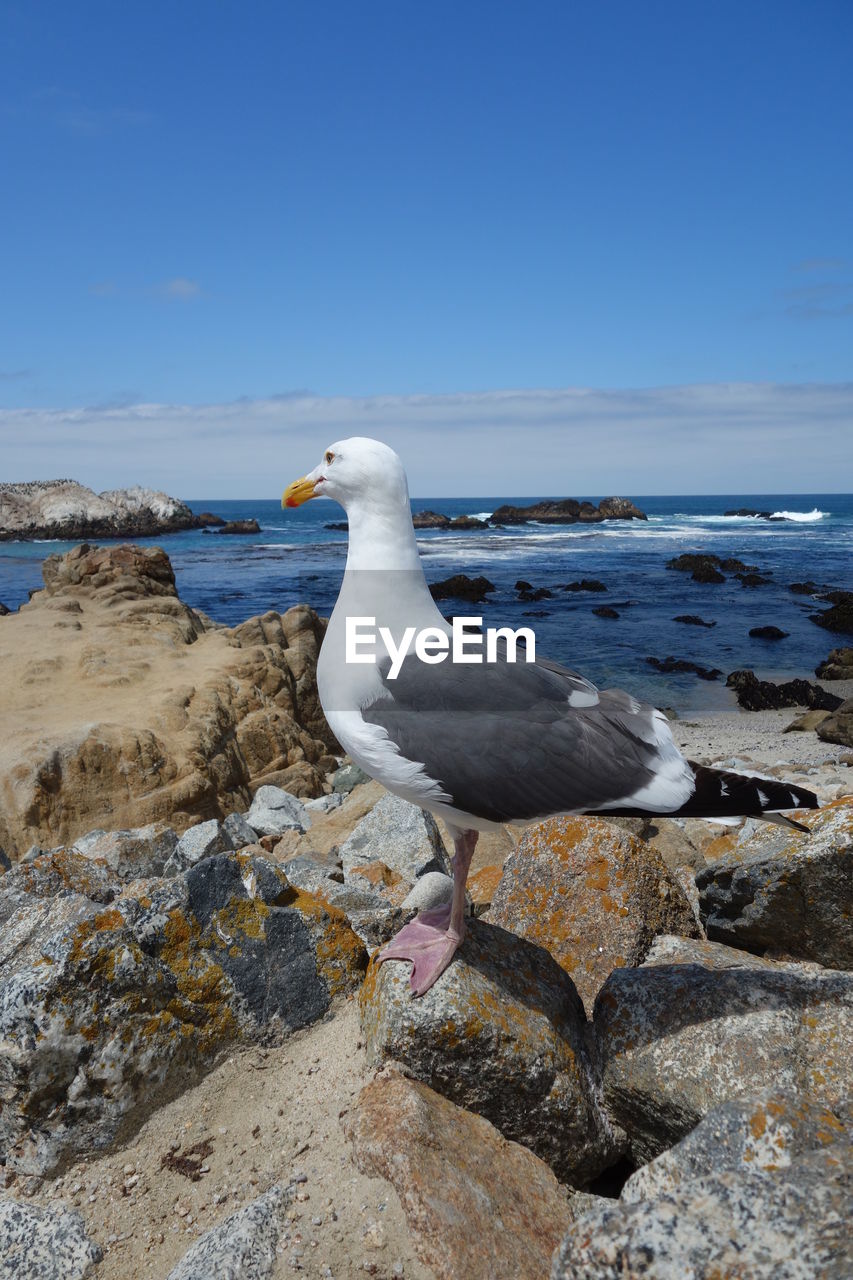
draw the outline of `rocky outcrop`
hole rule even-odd
[[[0,1067],[0,1151],[8,1171],[43,1175],[75,1155],[105,1148],[140,1121],[152,1105],[198,1080],[229,1044],[277,1040],[325,1015],[334,995],[356,989],[366,965],[366,954],[341,913],[291,886],[282,872],[264,858],[242,854],[209,857],[186,873],[168,880],[139,881],[124,894],[116,880],[109,906],[84,895],[85,878],[60,896],[42,896],[50,880],[34,881],[4,923],[0,959],[0,1040],[6,1046]],[[90,876],[90,862],[79,855],[79,877]]]
[[[789,633],[781,629],[774,625],[755,626],[749,630],[749,637],[772,641],[778,641],[789,637]]]
[[[597,1103],[592,1065],[587,1053],[585,1012],[571,979],[542,948],[517,938],[502,929],[474,920],[452,964],[425,995],[413,1001],[409,987],[410,964],[400,961],[372,962],[360,994],[362,1025],[369,1060],[378,1065],[391,1059],[403,1065],[406,1072],[457,1104],[484,1117],[510,1139],[528,1147],[549,1164],[560,1180],[581,1186],[618,1158],[624,1139],[604,1118]]]
[[[832,607],[818,614],[810,615],[812,621],[818,625],[830,631],[848,634],[853,634],[853,592],[845,590],[835,590],[823,594],[820,598],[831,603]]]
[[[206,526],[217,519],[208,513],[196,517],[187,504],[164,493],[137,486],[127,489],[109,491],[99,494],[73,480],[0,484],[0,540],[54,539],[71,540],[94,538],[131,538],[157,535]]]
[[[42,569],[46,586],[0,628],[0,722],[0,847],[19,857],[33,842],[47,848],[69,843],[95,828],[126,830],[164,821],[180,832],[185,826],[247,808],[253,790],[264,783],[282,786],[307,798],[321,793],[335,746],[318,701],[314,671],[325,624],[306,606],[253,618],[230,630],[214,623],[178,600],[171,565],[162,549],[122,545],[100,548],[84,544],[61,556],[48,557]]]
[[[588,501],[580,502],[573,499],[547,500],[525,507],[520,507],[509,504],[501,506],[493,512],[490,518],[490,524],[520,524],[529,522],[567,524],[580,523],[598,523],[608,519],[647,520],[647,516],[629,499],[618,497],[610,497],[602,500],[597,507]]]
[[[605,584],[599,580],[593,579],[583,579],[578,581],[574,581],[564,585],[563,590],[570,592],[593,592],[597,593],[606,592],[607,588]]]
[[[595,1036],[602,1065],[604,1104],[614,1121],[630,1135],[633,1158],[643,1164],[682,1139],[714,1107],[735,1098],[757,1097],[769,1083],[835,1111],[850,1104],[849,1062],[853,1053],[853,974],[796,963],[777,963],[719,944],[671,937],[657,939],[641,968],[615,970],[599,994],[595,1010]]]
[[[224,522],[218,530],[219,534],[226,535],[241,535],[256,534],[261,531],[260,525],[255,518]]]
[[[716,621],[706,621],[696,615],[679,615],[673,618],[673,621],[683,624],[697,626],[707,628],[712,628],[716,626]]]
[[[827,807],[797,815],[810,828],[810,837],[776,826],[761,826],[724,857],[697,874],[701,916],[709,938],[761,954],[772,954],[812,961],[831,968],[853,969],[853,803],[837,802]]]
[[[680,933],[695,937],[698,932],[689,903],[654,849],[604,819],[569,817],[549,820],[527,830],[504,864],[502,877],[492,898],[489,921],[545,948],[572,978],[589,1014],[597,993],[615,967],[641,964],[657,934]]]
[[[722,671],[716,668],[707,668],[690,660],[680,659],[670,655],[663,659],[652,656],[646,657],[646,662],[664,674],[679,673],[687,673],[694,674],[707,681],[716,680],[722,675]]]
[[[827,692],[819,686],[802,679],[797,679],[778,684],[768,681],[759,680],[752,670],[739,670],[729,674],[726,681],[727,687],[734,689],[740,706],[747,710],[756,711],[796,706],[805,706],[815,710],[834,710],[840,706],[842,700],[835,695]]]
[[[358,1167],[367,1174],[387,1178],[399,1196],[419,1255],[438,1280],[492,1280],[499,1275],[524,1280],[542,1280],[547,1274],[553,1252],[573,1218],[570,1203],[551,1170],[527,1149],[506,1139],[486,1120],[449,1102],[426,1086],[389,1070],[364,1087],[346,1126]]]

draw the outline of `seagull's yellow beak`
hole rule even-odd
[[[301,505],[315,496],[314,489],[316,480],[309,477],[302,477],[291,483],[283,492],[281,507],[293,508]]]

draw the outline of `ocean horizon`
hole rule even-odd
[[[789,589],[791,583],[811,580],[822,585],[853,590],[853,494],[630,495],[649,520],[567,525],[530,524],[471,530],[418,530],[418,541],[428,582],[459,573],[485,576],[496,588],[481,606],[443,600],[443,611],[482,616],[485,625],[533,626],[538,652],[578,670],[603,687],[618,685],[649,701],[686,713],[705,714],[736,708],[734,694],[724,686],[727,672],[748,667],[769,680],[809,676],[831,648],[845,644],[845,637],[816,626],[811,617],[827,606]],[[193,512],[210,511],[227,520],[257,519],[260,534],[228,536],[197,530],[138,540],[162,546],[171,558],[181,599],[220,622],[232,626],[254,615],[306,602],[325,615],[334,605],[346,558],[347,532],[326,527],[346,519],[339,505],[321,498],[294,510],[283,510],[278,499],[205,499],[189,500]],[[14,609],[42,584],[40,561],[75,544],[62,540],[0,544],[0,601]],[[666,568],[668,560],[686,551],[739,558],[771,581],[750,588],[728,573],[724,583],[695,583],[688,574]],[[412,498],[412,510],[487,518],[502,504],[529,506],[553,495],[506,495],[490,497]],[[689,673],[661,674],[645,660],[672,656],[722,671],[722,678],[709,682]],[[553,594],[537,602],[520,601],[514,584],[522,579]],[[775,642],[749,637],[750,628],[767,625],[779,626],[788,636]],[[604,582],[605,592],[565,592],[564,584],[586,578]],[[773,513],[778,519],[724,516],[724,511],[744,507]],[[688,626],[673,619],[696,614],[714,627]],[[602,618],[592,611],[604,605],[620,616]]]

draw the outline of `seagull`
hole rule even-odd
[[[317,665],[318,693],[329,726],[351,759],[391,792],[443,819],[454,843],[452,899],[443,906],[420,913],[379,952],[378,961],[411,961],[410,987],[415,996],[423,995],[447,968],[465,936],[465,886],[479,832],[498,830],[504,823],[531,824],[556,815],[737,817],[749,815],[808,830],[781,814],[781,810],[819,807],[816,795],[800,786],[703,767],[684,758],[675,743],[665,714],[618,689],[599,689],[580,674],[546,658],[513,662],[507,644],[495,652],[492,661],[451,661],[452,626],[439,611],[427,586],[413,528],[407,480],[401,460],[390,447],[372,438],[354,437],[330,445],[317,468],[284,489],[282,507],[296,507],[320,495],[338,500],[348,515],[348,556],[340,592],[326,631]]]

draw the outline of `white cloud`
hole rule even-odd
[[[201,291],[200,285],[195,281],[185,277],[175,277],[163,283],[159,288],[159,292],[167,298],[179,300],[189,300],[200,295]]]
[[[350,435],[374,435],[399,450],[409,470],[411,491],[417,496],[558,494],[580,496],[665,493],[831,492],[849,490],[853,464],[853,384],[780,384],[734,383],[617,390],[578,388],[405,396],[329,397],[300,393],[208,405],[107,403],[89,408],[0,410],[0,435],[8,476],[26,479],[68,474],[98,488],[137,483],[152,484],[184,497],[276,496],[285,483],[313,467],[328,444]]]

